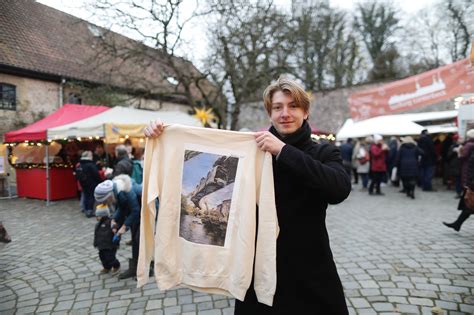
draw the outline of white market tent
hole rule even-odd
[[[167,124],[179,124],[193,126],[202,126],[199,120],[192,116],[182,112],[172,111],[152,111],[116,106],[104,112],[88,118],[68,124],[53,128],[47,130],[48,139],[58,139],[72,137],[105,137],[105,127],[107,124],[128,125],[147,125],[152,121],[159,119]]]
[[[453,124],[434,124],[423,126],[423,122],[429,122],[443,121],[453,119],[458,116],[458,111],[455,110],[451,111],[447,111],[407,114],[389,115],[375,117],[361,121],[355,122],[348,118],[336,135],[336,140],[344,140],[348,138],[357,138],[364,137],[375,134],[379,134],[383,136],[396,136],[419,135],[423,129],[427,129],[429,133],[452,132],[457,132],[457,127]]]

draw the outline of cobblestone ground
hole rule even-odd
[[[442,226],[441,221],[454,221],[458,214],[453,192],[442,191],[430,193],[417,191],[415,200],[408,199],[398,192],[398,188],[384,187],[385,196],[369,196],[356,185],[349,199],[340,205],[329,206],[327,223],[333,250],[351,314],[431,314],[432,307],[439,307],[446,314],[474,314],[474,222],[472,218],[466,222],[459,233]],[[94,219],[87,219],[79,212],[77,200],[55,202],[49,207],[39,200],[0,200],[0,217],[14,240],[9,244],[0,244],[0,314],[50,313],[57,314],[144,314],[187,314],[218,315],[233,314],[234,300],[222,296],[202,294],[186,289],[180,289],[161,292],[153,282],[138,290],[134,280],[120,281],[114,275],[97,275],[101,267],[96,251],[92,246]],[[119,251],[119,259],[124,267],[132,249],[124,244]]]

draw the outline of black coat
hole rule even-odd
[[[411,143],[403,143],[400,147],[399,151],[397,155],[397,160],[396,164],[398,169],[398,175],[401,177],[414,177],[418,176],[419,162],[418,163],[419,158],[422,154],[422,152],[415,144]]]
[[[433,140],[432,140],[430,136],[426,134],[424,134],[419,138],[418,143],[418,147],[422,150],[423,154],[421,158],[420,165],[421,166],[423,167],[428,166],[432,166],[436,164],[436,153]]]
[[[114,234],[111,227],[111,219],[107,217],[103,217],[95,226],[94,241],[94,247],[100,250],[107,249],[116,249],[118,246],[112,242]]]
[[[89,192],[93,192],[95,188],[102,180],[100,177],[97,166],[96,165],[92,160],[85,160],[81,159],[79,163],[82,170],[85,176],[85,180],[80,180],[80,183],[83,190]]]
[[[269,130],[288,145],[283,146],[277,161],[274,156],[273,168],[276,205],[280,230],[277,242],[277,286],[272,308],[257,302],[252,284],[248,291],[244,302],[236,301],[235,314],[292,314],[330,314],[335,315],[348,313],[342,286],[334,263],[325,222],[328,203],[334,204],[342,202],[349,195],[351,188],[350,180],[343,167],[339,149],[331,144],[317,144],[311,141],[309,125],[305,122],[297,132],[282,139],[273,127]]]

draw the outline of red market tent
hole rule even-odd
[[[72,168],[50,168],[49,163],[49,145],[46,145],[46,168],[29,168],[16,170],[17,186],[17,192],[19,197],[45,199],[48,206],[50,200],[57,200],[71,198],[77,196],[77,188]],[[5,142],[42,141],[47,140],[47,130],[50,128],[61,126],[87,118],[111,109],[105,106],[93,106],[70,104],[66,104],[53,113],[46,117],[24,128],[6,133],[4,136]]]
[[[60,126],[80,120],[96,115],[110,109],[109,107],[103,106],[93,106],[70,104],[66,104],[56,111],[48,116],[30,125],[21,129],[5,133],[4,138],[4,142],[14,142],[46,140],[47,138],[47,129]]]

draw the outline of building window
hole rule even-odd
[[[68,94],[68,104],[82,104],[82,99],[80,95],[71,92],[71,93]]]
[[[0,109],[9,110],[16,110],[16,86],[9,84],[0,82]]]

